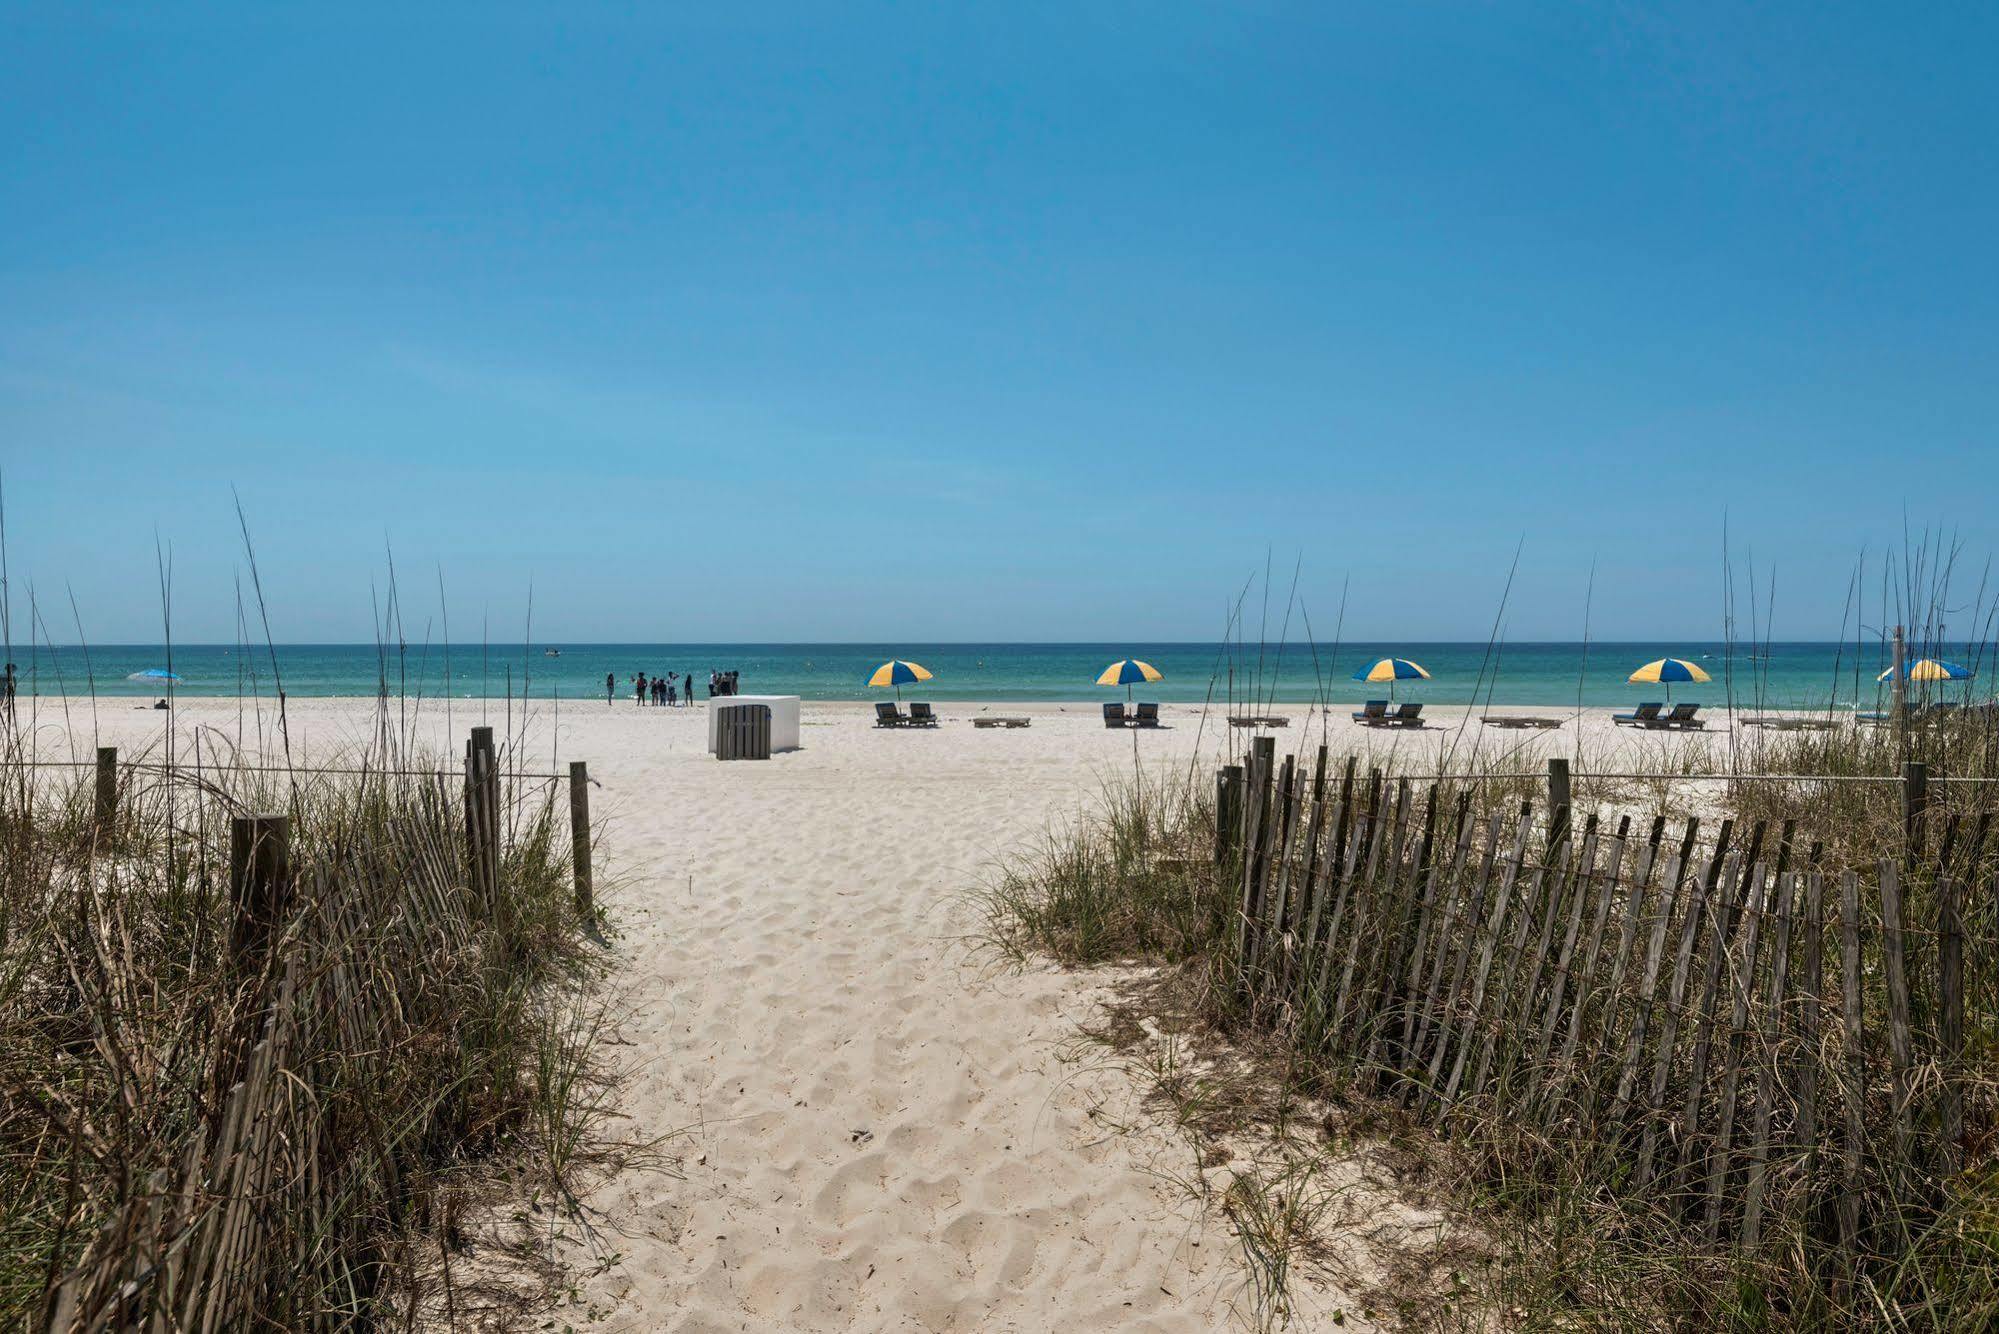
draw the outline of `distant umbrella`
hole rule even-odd
[[[1391,700],[1394,694],[1394,682],[1398,680],[1414,680],[1431,679],[1431,674],[1419,664],[1410,660],[1390,657],[1378,660],[1356,671],[1351,679],[1368,683],[1385,683],[1389,684]]]
[[[1628,677],[1628,682],[1637,683],[1708,682],[1712,678],[1704,669],[1687,660],[1666,658],[1647,663],[1636,670]]]
[[[892,660],[879,666],[870,677],[867,684],[871,687],[882,688],[894,687],[899,701],[901,684],[931,680],[933,674],[919,664],[903,660]]]
[[[1973,679],[1975,672],[1957,663],[1926,658],[1907,665],[1906,676],[1909,681],[1930,682]],[[1876,678],[1880,681],[1892,680],[1895,674],[1895,668],[1891,666]]]
[[[1696,664],[1686,660],[1673,658],[1663,658],[1645,664],[1632,673],[1627,679],[1632,683],[1664,684],[1667,688],[1666,693],[1669,702],[1671,697],[1670,688],[1672,683],[1699,683],[1712,681],[1711,675]]]
[[[1134,659],[1125,659],[1112,664],[1103,671],[1096,680],[1096,684],[1103,686],[1126,685],[1128,701],[1131,695],[1131,688],[1134,684],[1144,682],[1155,682],[1163,679],[1163,674],[1149,663]]]

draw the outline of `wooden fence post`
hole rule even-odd
[[[99,828],[108,829],[115,819],[117,803],[117,765],[118,751],[116,747],[98,747],[96,753],[95,798],[95,818]]]
[[[1571,783],[1569,761],[1566,757],[1550,757],[1547,763],[1549,795],[1549,842],[1551,847],[1571,819]]]
[[[572,761],[569,766],[569,790],[572,848],[573,880],[576,910],[586,923],[592,921],[594,913],[589,802],[589,779],[586,761]]]
[[[1225,765],[1218,770],[1215,816],[1215,841],[1214,858],[1217,866],[1225,866],[1230,857],[1241,845],[1241,815],[1244,772],[1242,765]]]
[[[1904,628],[1897,624],[1892,633],[1891,684],[1891,707],[1894,723],[1898,756],[1906,761],[1910,745],[1906,676],[1907,657]]]
[[[231,942],[232,959],[244,974],[262,971],[271,942],[290,906],[292,873],[288,815],[263,814],[233,818],[231,825],[231,892],[234,915]]]
[[[1251,964],[1258,945],[1258,932],[1264,900],[1265,852],[1270,842],[1271,791],[1275,761],[1275,740],[1270,737],[1258,737],[1253,741],[1244,804],[1243,867],[1237,926],[1236,970],[1243,997],[1248,998],[1254,985]]]
[[[498,784],[497,761],[492,727],[480,726],[472,729],[466,755],[466,814],[469,867],[475,893],[490,912],[497,897],[498,831]]]
[[[1924,840],[1924,817],[1928,802],[1928,765],[1922,762],[1906,760],[1902,767],[1902,802],[1905,833],[1905,849],[1904,866],[1912,870],[1921,854]]]

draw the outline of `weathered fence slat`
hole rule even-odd
[[[1938,976],[1939,1144],[1939,1169],[1947,1175],[1959,1170],[1964,1129],[1963,1048],[1964,1044],[1963,937],[1960,906],[1960,884],[1954,876],[1944,875],[1937,881],[1939,956]]]
[[[1799,970],[1799,996],[1796,1011],[1796,1066],[1797,1108],[1794,1132],[1806,1182],[1816,1179],[1818,1160],[1818,1074],[1823,1015],[1824,886],[1822,873],[1814,866],[1804,875],[1802,941]]]
[[[1865,1077],[1863,1050],[1863,1000],[1861,946],[1859,930],[1859,879],[1856,871],[1847,870],[1841,881],[1841,918],[1842,1016],[1847,1068],[1843,1086],[1845,1121],[1842,1149],[1843,1188],[1837,1208],[1841,1248],[1849,1273],[1857,1258],[1862,1160],[1866,1142],[1862,1100]]]
[[[1763,1005],[1752,1133],[1745,1183],[1741,1245],[1752,1252],[1760,1243],[1773,1120],[1779,1091],[1783,1010],[1790,965],[1792,942],[1792,912],[1797,876],[1793,871],[1779,873],[1773,915],[1775,935],[1771,947],[1768,988]]]
[[[1908,988],[1905,964],[1904,924],[1899,866],[1890,858],[1880,862],[1880,890],[1883,927],[1883,973],[1888,1011],[1891,1062],[1895,1160],[1893,1167],[1898,1193],[1907,1188],[1906,1178],[1914,1163],[1911,1072],[1914,1062]]]

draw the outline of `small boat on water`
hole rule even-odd
[[[551,647],[544,649],[544,656],[553,658],[561,656],[561,649]]]

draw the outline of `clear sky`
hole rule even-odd
[[[364,640],[391,543],[412,617],[448,588],[454,628],[519,618],[532,583],[538,639],[1201,639],[1219,634],[1228,596],[1274,550],[1281,595],[1293,561],[1322,636],[1349,577],[1348,638],[1483,639],[1516,543],[1526,539],[1506,629],[1513,638],[1578,638],[1592,560],[1598,638],[1718,635],[1722,522],[1777,582],[1777,637],[1835,635],[1855,553],[1900,543],[1904,519],[1957,532],[1976,564],[1998,537],[1999,8],[1988,4],[885,4],[135,6],[22,5],[0,9],[0,435],[17,639],[31,582],[58,637],[73,638],[69,593],[97,642],[158,639],[154,536],[173,550],[177,638],[231,639],[240,553],[230,487],[248,510],[279,640]]]

